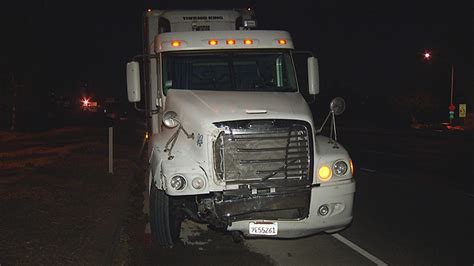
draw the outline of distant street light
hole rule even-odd
[[[82,101],[84,107],[87,107],[89,104],[89,99],[84,98]]]
[[[454,117],[455,104],[454,106],[453,102],[453,98],[454,80],[454,66],[455,65],[451,64],[451,76],[450,93],[450,97],[449,114],[450,124],[452,124],[452,121]],[[430,60],[431,56],[431,53],[429,52],[425,52],[424,55],[424,59],[426,60]]]

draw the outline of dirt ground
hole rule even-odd
[[[129,258],[126,248],[127,238],[123,228],[128,216],[130,188],[135,175],[140,174],[137,159],[141,141],[139,135],[126,127],[116,129],[114,144],[114,174],[108,174],[108,129],[95,127],[71,127],[36,133],[22,133],[0,132],[0,265],[83,265],[126,264]]]

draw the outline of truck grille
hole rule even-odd
[[[219,178],[229,183],[257,183],[265,181],[272,182],[282,182],[295,181],[299,184],[310,184],[312,180],[311,171],[312,141],[310,124],[302,121],[286,120],[245,120],[216,123],[215,125],[222,130],[214,145],[215,170]]]

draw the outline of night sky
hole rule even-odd
[[[328,0],[320,1],[278,1],[258,0],[251,3],[256,11],[259,29],[287,30],[292,34],[297,50],[311,50],[319,58],[322,92],[335,92],[364,98],[370,96],[390,96],[406,91],[422,89],[431,91],[442,99],[443,104],[449,100],[449,93],[451,64],[455,65],[455,100],[473,102],[473,7],[470,1],[355,1]],[[100,1],[92,0],[70,1],[49,0],[31,1],[2,2],[1,14],[2,34],[0,61],[0,69],[4,78],[14,72],[17,77],[31,77],[36,91],[53,90],[60,94],[74,93],[83,84],[103,95],[126,96],[125,63],[135,55],[141,53],[142,12],[147,8],[176,9],[209,8],[213,9],[240,8],[248,6],[249,1]],[[423,61],[423,51],[431,51],[434,58],[429,62]]]

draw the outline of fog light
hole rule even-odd
[[[195,189],[201,189],[203,188],[205,183],[203,179],[201,177],[197,177],[192,180],[192,187]]]
[[[178,176],[173,176],[170,181],[170,184],[173,189],[177,190],[181,190],[185,188],[186,184],[186,180],[183,176],[177,175]]]
[[[322,205],[321,205],[318,210],[318,214],[322,216],[325,216],[329,214],[329,206],[326,204]]]

